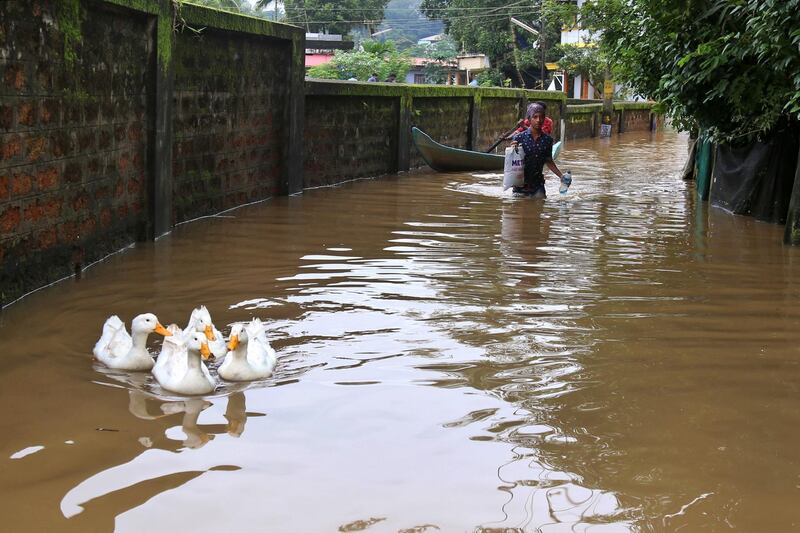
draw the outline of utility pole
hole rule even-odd
[[[541,68],[540,73],[542,89],[544,89],[545,75],[545,46],[544,23],[543,13],[540,17],[540,27],[539,31],[513,17],[510,18],[511,23],[531,33],[537,37],[536,45],[540,47]]]
[[[546,36],[544,22],[545,24],[543,5],[540,9],[540,26],[539,41],[541,56],[541,69],[540,73],[541,87],[542,90],[545,90],[545,71],[546,73],[545,60]]]

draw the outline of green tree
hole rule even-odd
[[[192,0],[192,3],[198,4],[226,11],[249,14],[251,15],[256,14],[250,4],[244,0]]]
[[[373,73],[377,73],[380,80],[384,79],[390,74],[395,74],[399,80],[404,78],[411,66],[411,61],[408,56],[397,51],[393,43],[389,42],[388,45],[381,43],[370,43],[363,50],[347,51],[337,51],[331,61],[322,65],[309,69],[308,75],[313,78],[346,80],[354,77],[361,81],[365,81]]]
[[[800,110],[800,0],[594,0],[585,5],[580,17],[584,26],[602,32],[600,40],[602,49],[614,68],[615,76],[629,84],[637,91],[661,102],[676,123],[684,128],[699,127],[706,129],[716,140],[728,141],[756,137]]]
[[[364,26],[373,31],[381,23],[384,17],[384,10],[389,0],[285,0],[284,5],[287,22],[306,28],[308,31],[335,34],[348,34],[352,28]],[[272,0],[257,0],[256,5],[259,9],[265,8]]]
[[[457,51],[455,42],[447,38],[429,45],[421,45],[413,49],[416,56],[425,58],[429,60],[425,64],[423,70],[427,83],[440,84],[447,82],[448,73],[451,69],[448,65],[455,62]]]
[[[598,90],[602,90],[606,75],[609,67],[608,62],[601,50],[595,46],[580,46],[572,44],[561,45],[561,57],[557,62],[560,68],[579,75],[588,80],[590,84]]]
[[[464,52],[484,53],[489,57],[492,68],[502,73],[501,78],[513,78],[518,85],[531,86],[545,82],[540,79],[543,58],[545,62],[560,59],[556,47],[560,41],[560,31],[568,8],[553,0],[524,0],[520,1],[494,0],[422,0],[420,8],[429,18],[443,21],[446,31],[459,45]],[[543,37],[538,37],[511,24],[511,16],[538,30],[544,27]],[[544,59],[539,47],[543,42],[545,46]]]

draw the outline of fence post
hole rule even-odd
[[[713,153],[715,149],[714,145],[707,138],[703,131],[698,134],[695,162],[695,174],[696,186],[699,197],[703,202],[709,200],[712,172],[713,167],[712,162]]]
[[[792,245],[800,245],[800,149],[798,155],[798,162],[796,168],[794,182],[788,210],[784,236],[784,243]]]

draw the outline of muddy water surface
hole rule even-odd
[[[20,531],[448,531],[790,531],[800,528],[800,252],[780,245],[782,228],[695,205],[690,189],[676,177],[686,155],[686,137],[668,132],[568,143],[559,165],[574,172],[573,188],[562,198],[551,181],[546,202],[512,199],[499,191],[499,175],[416,173],[307,192],[299,197],[276,199],[182,226],[154,244],[139,245],[87,270],[80,281],[69,280],[28,296],[0,314],[0,513]],[[280,359],[273,378],[245,386],[224,385],[207,398],[182,398],[166,393],[148,376],[106,370],[91,360],[91,349],[108,314],[119,314],[127,323],[137,312],[155,312],[163,323],[185,325],[192,307],[206,304],[219,328],[227,332],[232,322],[260,316]]]

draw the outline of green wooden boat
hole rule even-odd
[[[502,171],[504,166],[504,155],[472,151],[447,146],[436,142],[421,130],[412,126],[412,138],[415,145],[424,160],[432,169],[443,172],[485,170],[489,171]],[[559,156],[561,145],[561,141],[554,143],[552,151],[554,160]]]

